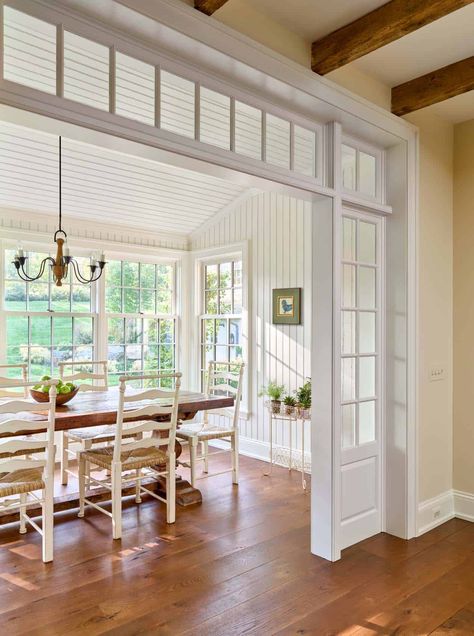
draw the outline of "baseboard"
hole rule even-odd
[[[417,537],[429,531],[451,519],[455,516],[453,494],[451,489],[433,498],[424,501],[419,504],[418,510]]]
[[[454,508],[456,517],[469,521],[474,522],[474,494],[472,493],[464,492],[456,490],[453,490]]]
[[[269,462],[269,447],[268,443],[263,442],[239,435],[239,454],[263,461]],[[210,445],[215,447],[225,449],[229,448],[229,444],[223,441],[217,439],[209,442]]]
[[[421,502],[418,507],[417,537],[455,517],[469,521],[474,522],[474,494],[455,490],[449,490],[431,499]]]
[[[270,450],[269,443],[242,436],[239,436],[239,454],[266,462],[270,462]],[[217,448],[228,448],[230,444],[219,440],[212,440],[211,445]],[[293,450],[294,456],[294,467],[301,464],[301,459],[298,465],[298,461],[301,451],[297,450]],[[283,463],[279,460],[278,455],[274,450],[274,463],[287,467],[289,463]],[[306,458],[305,462],[306,466],[306,471],[309,475],[310,472],[308,464],[308,454],[305,453]]]

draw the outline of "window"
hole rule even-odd
[[[106,304],[110,384],[118,384],[118,377],[125,373],[130,374],[144,372],[152,372],[175,371],[176,321],[174,310],[174,287],[175,269],[172,264],[161,264],[118,261],[109,261],[106,271]]]
[[[341,354],[342,446],[343,450],[374,441],[378,438],[380,393],[381,389],[378,377],[380,365],[380,268],[380,223],[376,218],[343,216],[342,271]]]
[[[4,303],[6,326],[6,359],[8,363],[29,363],[29,377],[33,379],[52,374],[57,370],[58,362],[88,360],[94,357],[94,330],[96,315],[93,310],[94,302],[93,287],[73,283],[69,277],[61,287],[57,287],[52,279],[49,266],[46,268],[42,278],[34,282],[24,282],[20,280],[12,263],[15,250],[6,250],[4,255],[5,271],[4,294]],[[38,272],[40,261],[49,254],[34,252],[27,252],[27,271],[31,274]],[[79,259],[82,270],[86,264],[86,259]]]
[[[380,194],[377,179],[378,181],[382,160],[379,152],[367,152],[357,147],[342,143],[341,162],[343,189],[357,192],[369,198],[380,198]]]
[[[201,336],[201,382],[203,387],[208,363],[213,360],[224,362],[241,361],[242,354],[242,261],[237,259],[216,263],[207,263],[203,266],[202,283],[202,302],[203,312],[200,318],[201,324],[200,332]]]
[[[1,359],[11,364],[28,362],[29,376],[33,381],[45,375],[56,375],[59,362],[80,361],[109,357],[110,385],[118,384],[118,377],[126,373],[174,371],[176,364],[175,267],[172,263],[143,263],[113,260],[109,261],[103,277],[94,285],[81,285],[69,277],[60,288],[55,286],[48,266],[40,280],[33,282],[24,282],[20,280],[13,264],[14,250],[6,249],[4,253],[4,282],[3,311],[0,315]],[[38,272],[40,262],[49,254],[29,251],[26,269],[31,274]],[[81,270],[87,270],[88,258],[78,258]],[[100,304],[96,298],[96,285],[98,289],[97,299],[105,297],[105,303]]]

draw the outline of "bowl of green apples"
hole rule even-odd
[[[63,405],[70,401],[79,391],[79,387],[75,385],[71,382],[63,383],[63,381],[59,379],[56,386],[57,393],[56,398],[56,405]],[[30,389],[30,393],[33,399],[38,402],[49,402],[50,385],[44,384],[52,378],[46,375],[42,377],[40,382]]]

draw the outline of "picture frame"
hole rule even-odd
[[[273,303],[272,320],[273,324],[290,324],[297,325],[301,324],[301,288],[280,288],[276,289],[273,289],[272,295]]]

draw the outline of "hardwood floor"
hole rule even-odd
[[[178,509],[176,525],[166,526],[164,505],[146,499],[139,507],[131,500],[124,505],[122,542],[112,542],[110,519],[90,509],[82,521],[72,512],[58,514],[55,525],[55,561],[47,566],[41,562],[40,536],[32,531],[20,537],[17,524],[0,528],[0,635],[141,634],[215,636],[288,634],[345,635],[426,634],[474,634],[474,524],[455,519],[409,543],[383,534],[346,549],[340,562],[332,564],[309,554],[309,496],[302,493],[299,474],[276,468],[272,478],[262,477],[264,463],[242,457],[240,486],[232,487],[229,474],[201,482],[204,505]]]

